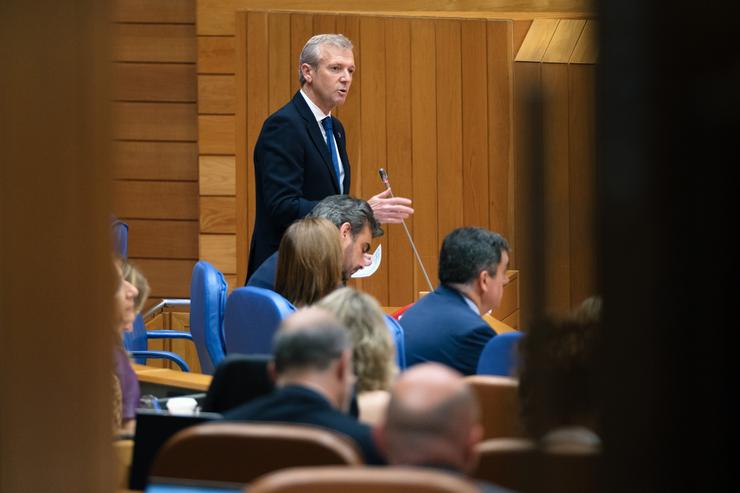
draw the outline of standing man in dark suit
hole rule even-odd
[[[423,297],[404,313],[400,320],[405,336],[406,361],[408,366],[428,361],[442,363],[466,375],[474,374],[481,351],[490,338],[497,334],[481,317],[500,305],[504,287],[508,282],[507,272],[509,259],[509,245],[502,236],[483,228],[466,227],[454,230],[445,237],[439,257],[439,287]]]
[[[317,425],[344,434],[356,443],[367,464],[385,464],[384,460],[377,450],[371,428],[348,414],[355,380],[352,368],[352,346],[348,330],[338,323],[331,314],[319,308],[308,308],[297,312],[286,319],[275,336],[273,353],[274,359],[269,368],[276,382],[277,389],[272,393],[236,408],[224,414],[226,420],[265,421]]]
[[[271,255],[276,251],[285,229],[294,221],[307,215],[320,200],[329,195],[349,193],[351,178],[350,166],[346,148],[346,137],[341,122],[331,115],[332,110],[345,101],[351,85],[355,67],[352,42],[340,34],[323,34],[312,37],[305,45],[300,56],[298,72],[301,89],[290,102],[274,113],[265,121],[254,151],[256,190],[256,216],[251,244],[247,278]],[[378,221],[385,223],[400,222],[413,212],[408,199],[391,196],[387,190],[368,200]]]

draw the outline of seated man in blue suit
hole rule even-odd
[[[474,374],[480,353],[485,345],[497,333],[480,317],[500,305],[504,287],[508,282],[507,271],[509,259],[507,241],[498,234],[482,228],[465,227],[454,230],[444,239],[439,258],[439,287],[422,298],[403,314],[400,321],[405,333],[406,362],[408,366],[429,361],[442,363],[457,370],[464,375]]]
[[[337,227],[343,254],[342,278],[345,283],[353,273],[370,264],[371,260],[370,252],[371,240],[385,234],[376,219],[373,211],[368,202],[345,195],[333,195],[325,198],[317,204],[308,216],[327,219]],[[277,251],[265,260],[249,279],[247,285],[257,287],[274,290],[275,279],[278,256]]]
[[[371,428],[348,414],[355,378],[352,371],[352,345],[348,330],[338,323],[331,314],[319,308],[308,308],[297,312],[285,320],[274,338],[273,361],[269,367],[276,381],[276,390],[270,394],[247,403],[224,414],[226,420],[262,421],[304,424],[319,426],[344,434],[356,443],[367,464],[385,464],[376,446]]]

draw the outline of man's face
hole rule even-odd
[[[487,291],[482,295],[483,309],[487,312],[496,308],[500,305],[503,294],[504,287],[509,281],[507,274],[509,259],[508,251],[502,251],[501,260],[497,266],[495,276],[488,275],[486,282]]]
[[[352,50],[340,48],[330,44],[324,44],[319,47],[321,53],[318,67],[314,68],[307,64],[303,64],[302,69],[306,82],[306,89],[309,96],[319,108],[327,114],[337,106],[345,102],[352,80],[355,64]]]
[[[370,265],[372,260],[370,252],[372,237],[370,227],[367,223],[356,236],[352,236],[351,231],[351,227],[349,223],[343,223],[340,228],[340,241],[343,252],[343,259],[342,276],[344,281],[348,280],[352,274],[364,267]]]

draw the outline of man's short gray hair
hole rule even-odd
[[[348,330],[328,313],[326,317],[300,322],[298,326],[288,327],[289,322],[285,322],[275,336],[273,342],[273,352],[275,368],[278,375],[290,370],[326,370],[332,362],[340,358],[344,351],[351,348],[351,340],[348,334]]]
[[[314,36],[308,40],[302,50],[299,58],[298,73],[300,85],[303,86],[306,81],[303,76],[301,68],[304,63],[309,65],[313,68],[317,70],[321,54],[320,46],[326,44],[332,45],[342,49],[353,50],[353,44],[348,38],[341,34],[320,34]]]
[[[317,217],[329,220],[338,228],[344,223],[349,223],[351,227],[351,233],[353,238],[357,236],[363,229],[367,225],[370,229],[373,239],[382,236],[384,232],[377,221],[371,207],[365,200],[357,199],[347,195],[334,195],[326,197],[320,201],[308,215],[308,217]]]

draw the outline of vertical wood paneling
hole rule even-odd
[[[571,65],[569,69],[569,131],[570,195],[570,221],[571,303],[574,307],[587,297],[595,294],[596,282],[595,276],[596,268],[595,256],[596,246],[594,222],[596,202],[594,194],[596,189],[595,162],[595,65]]]
[[[290,52],[290,14],[284,13],[276,13],[269,16],[268,33],[269,39],[268,43],[269,57],[268,63],[269,71],[269,113],[274,112],[288,102],[292,96],[291,89],[291,81],[297,78],[297,58],[295,63],[291,63]]]
[[[543,111],[545,182],[545,221],[546,257],[545,255],[547,307],[555,313],[566,314],[570,308],[570,221],[568,129],[568,66],[564,64],[556,64],[542,63],[542,87],[545,100]]]
[[[489,197],[488,136],[488,71],[480,69],[486,66],[487,60],[486,25],[485,21],[471,21],[465,23],[461,38],[462,112],[462,156],[463,188],[462,192],[463,224],[471,226],[489,227]]]
[[[515,172],[512,156],[512,131],[513,65],[513,23],[509,21],[488,21],[487,26],[487,49],[488,87],[487,91],[489,148],[488,161],[489,178],[488,187],[490,209],[489,222],[491,229],[504,235],[511,244],[513,254],[514,230],[514,210]]]
[[[439,227],[438,235],[440,243],[449,232],[463,224],[463,211],[461,206],[463,194],[462,137],[461,50],[461,30],[460,21],[438,20],[435,24],[437,55],[436,74],[438,119],[437,117],[438,180],[439,186],[437,190],[438,203],[437,212]]]
[[[316,34],[333,33],[337,33],[336,26],[336,14],[317,14],[314,18],[314,30]]]
[[[395,195],[409,197],[413,195],[413,183],[411,145],[411,91],[410,68],[411,63],[410,28],[410,21],[406,19],[388,19],[385,32],[386,42],[387,78],[386,82],[387,144],[387,167]],[[405,305],[414,301],[413,271],[415,259],[402,227],[395,225],[386,227],[388,238],[387,262],[390,274],[389,291],[389,302]],[[382,190],[378,175],[372,189]],[[413,235],[413,221],[407,221],[409,230]]]
[[[385,23],[381,18],[363,17],[360,21],[361,36],[359,46],[363,59],[363,69],[361,111],[362,138],[361,149],[363,161],[354,173],[362,177],[360,197],[368,198],[375,192],[379,191],[377,173],[378,168],[387,164],[386,145],[386,92]],[[383,306],[388,304],[388,258],[389,248],[388,239],[384,237],[381,242],[387,258],[373,276],[363,279],[363,288],[373,294]]]
[[[236,262],[237,269],[236,278],[240,280],[238,284],[243,284],[246,278],[249,241],[251,237],[251,230],[248,213],[248,204],[253,196],[248,184],[252,172],[248,169],[251,164],[247,151],[249,122],[248,123],[249,108],[247,80],[248,41],[247,26],[249,25],[248,12],[237,12],[235,43],[240,48],[235,51],[235,74],[237,90],[235,124],[236,134],[235,179],[236,192],[235,201],[236,252],[237,257]]]
[[[437,136],[437,90],[433,74],[437,73],[434,20],[411,20],[411,85],[414,89],[411,94],[412,108],[412,145],[414,214],[413,223],[416,244],[427,272],[433,285],[437,284],[438,254],[437,187],[437,149],[435,144]],[[422,271],[417,265],[414,278],[415,293],[421,290],[429,290]]]
[[[247,99],[247,121],[246,136],[247,162],[246,166],[248,179],[247,183],[248,197],[254,197],[255,188],[253,155],[255,144],[263,123],[268,115],[269,88],[267,83],[268,77],[268,71],[265,62],[268,58],[268,46],[267,17],[266,13],[250,12],[247,18],[247,58],[246,62],[248,69],[246,75]],[[255,210],[255,202],[253,198],[247,200],[248,222],[250,226],[254,224]],[[247,242],[251,240],[251,236],[247,238]]]
[[[531,234],[529,226],[529,219],[532,212],[530,183],[531,179],[528,169],[530,163],[532,147],[532,123],[529,117],[530,108],[528,105],[532,90],[540,87],[540,63],[516,62],[514,69],[515,82],[514,93],[514,115],[513,125],[515,150],[514,156],[517,173],[516,182],[516,193],[515,234],[514,267],[520,271],[521,284],[520,293],[522,316],[520,320],[525,328],[529,320],[527,316],[531,309],[531,299],[530,292],[534,285],[544,280],[534,278],[530,267],[531,251]]]
[[[303,47],[310,37],[314,35],[313,22],[314,15],[292,13],[290,16],[291,29],[290,34],[290,59],[295,61],[297,71],[297,62]],[[300,89],[300,85],[297,76],[291,78],[291,93],[294,93]]]
[[[345,129],[347,151],[352,175],[351,179],[350,194],[355,197],[368,199],[360,194],[362,178],[359,171],[361,165],[360,144],[362,140],[362,124],[360,119],[362,94],[362,70],[355,70],[349,95],[344,104],[336,109],[336,113]],[[356,44],[360,41],[360,16],[337,16],[336,30],[346,36],[355,44],[354,55],[356,68],[360,69],[362,55]]]

